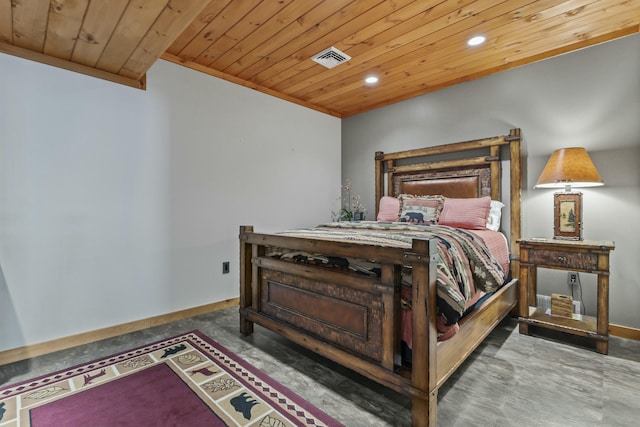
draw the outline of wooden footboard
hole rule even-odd
[[[436,305],[435,270],[435,242],[415,240],[412,248],[408,250],[355,243],[336,242],[254,233],[251,225],[240,228],[241,276],[240,330],[245,336],[253,332],[253,322],[275,331],[301,345],[414,399],[415,425],[428,425],[427,420],[435,418],[436,387],[435,364],[437,337],[435,326]],[[319,266],[300,264],[264,257],[268,246],[346,257],[357,253],[359,257],[378,260],[382,266],[381,278],[364,276],[354,273],[327,269]],[[400,319],[400,299],[401,267],[404,263],[414,269],[413,297],[414,335],[414,354],[421,354],[425,357],[416,357],[410,373],[401,366]]]
[[[415,239],[411,249],[390,248],[356,243],[335,242],[255,233],[250,225],[240,228],[241,283],[240,326],[242,334],[251,335],[255,322],[315,352],[412,398],[412,425],[436,426],[437,389],[515,304],[515,281],[496,294],[492,301],[487,302],[470,318],[453,339],[437,343],[435,265],[435,242]],[[323,267],[280,260],[264,256],[269,246],[337,256],[353,256],[354,252],[363,258],[380,260],[382,267],[381,278],[370,277]],[[411,369],[401,366],[400,319],[401,265],[410,265],[413,269],[413,355]]]

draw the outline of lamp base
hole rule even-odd
[[[558,192],[554,194],[554,239],[571,240],[582,240],[582,231],[583,227],[582,220],[582,192]]]

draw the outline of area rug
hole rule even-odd
[[[304,426],[340,426],[342,425],[251,365],[198,331],[192,332],[157,342],[112,356],[0,389],[0,423],[1,427],[102,426],[245,426],[268,427]]]

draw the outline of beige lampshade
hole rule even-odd
[[[595,166],[587,152],[584,148],[574,147],[555,150],[550,157],[537,182],[534,188],[552,188],[575,187],[591,187],[604,185],[600,176]]]

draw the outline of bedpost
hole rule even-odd
[[[411,383],[413,388],[427,394],[427,398],[416,395],[412,396],[412,426],[435,426],[437,418],[436,414],[437,398],[437,339],[436,316],[436,267],[435,256],[436,252],[436,240],[414,239],[411,250],[405,252],[405,258],[412,267],[412,301],[413,355],[424,355],[424,357],[414,357],[412,361]]]
[[[252,245],[246,242],[246,234],[253,232],[253,226],[240,226],[240,233],[239,237],[240,241],[240,324],[240,330],[243,335],[247,336],[253,334],[253,323],[247,319],[244,313],[245,309],[252,306]]]
[[[384,166],[386,173],[386,195],[398,197],[398,194],[395,194],[395,191],[393,183],[394,178],[395,166],[395,160],[386,160]]]
[[[511,203],[510,218],[511,275],[514,279],[519,277],[519,245],[518,241],[521,237],[521,199],[522,177],[522,162],[521,133],[521,129],[511,129],[509,136],[510,160],[511,164],[510,187],[510,199]]]
[[[501,200],[501,196],[500,192],[501,186],[501,178],[500,145],[491,145],[489,151],[490,149],[490,157],[498,160],[496,161],[491,161],[490,167],[491,183],[491,200]]]
[[[384,168],[383,161],[384,155],[382,151],[377,151],[375,154],[375,198],[374,202],[375,210],[374,215],[376,219],[379,211],[379,203],[380,199],[384,194]]]
[[[382,294],[383,303],[386,308],[383,313],[384,319],[382,326],[382,354],[381,363],[386,369],[393,370],[395,365],[402,365],[401,348],[401,342],[400,338],[401,334],[401,281],[402,277],[400,264],[395,264],[383,263],[381,270],[381,280],[384,285],[392,289],[394,292],[387,292]]]

